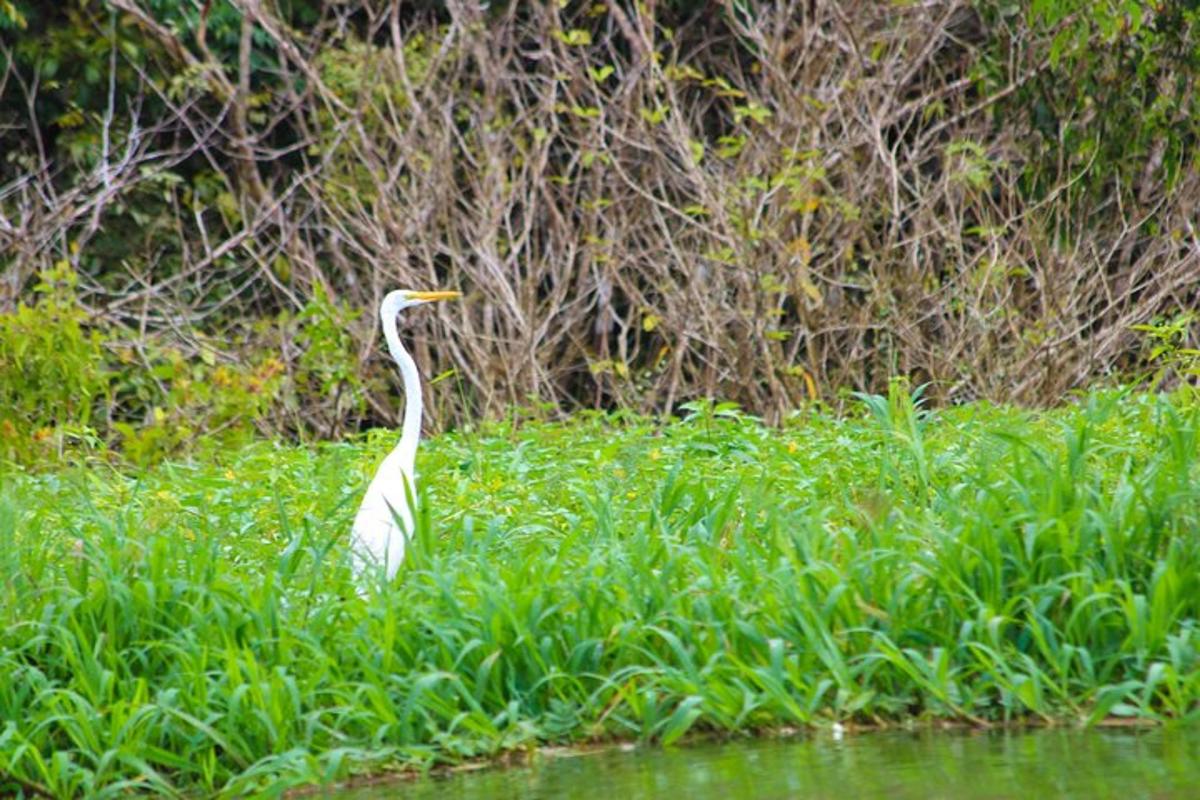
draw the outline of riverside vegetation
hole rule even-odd
[[[83,796],[270,793],[367,774],[490,758],[547,744],[629,739],[655,742],[832,724],[1158,721],[1195,719],[1200,695],[1196,374],[1200,102],[1197,4],[1131,0],[1008,0],[515,3],[344,0],[0,0],[0,775],[0,794]],[[373,311],[386,289],[461,289],[465,302],[406,321],[436,431],[420,458],[425,513],[401,577],[361,599],[350,584],[344,549],[354,508],[376,459],[393,443],[398,406]],[[1127,379],[1139,392],[1098,387]]]
[[[8,469],[0,494],[0,781],[5,791],[54,796],[272,792],[359,775],[488,758],[545,744],[630,739],[670,745],[691,734],[734,736],[780,728],[949,720],[970,724],[1193,720],[1200,714],[1200,476],[1197,471],[1199,409],[1191,396],[1095,390],[1053,411],[1034,412],[977,404],[928,413],[898,381],[887,396],[864,396],[849,417],[805,412],[772,429],[728,405],[691,403],[686,419],[663,423],[632,415],[582,415],[566,423],[513,418],[430,440],[420,456],[425,497],[416,540],[397,582],[359,598],[351,585],[344,545],[358,492],[394,436],[386,431],[354,443],[301,446],[265,441],[198,449],[194,456],[144,469],[116,469],[105,460],[43,474]]]

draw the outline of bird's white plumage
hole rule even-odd
[[[400,441],[384,460],[368,487],[353,524],[351,538],[352,566],[357,580],[382,571],[389,581],[394,577],[404,557],[406,544],[413,532],[413,510],[417,498],[414,467],[421,426],[422,402],[419,375],[415,363],[400,341],[397,329],[397,315],[406,307],[459,296],[457,292],[420,292],[402,290],[390,292],[384,299],[380,307],[381,323],[390,353],[400,369],[406,400]]]
[[[373,569],[383,568],[388,580],[392,579],[403,560],[406,542],[413,530],[413,514],[405,487],[414,485],[412,474],[389,462],[397,455],[394,451],[386,458],[369,485],[352,527],[352,561],[354,573],[359,577]]]

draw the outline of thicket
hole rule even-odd
[[[1166,340],[1173,352],[1195,344],[1186,310],[1196,306],[1200,265],[1197,76],[1200,72],[1197,1],[1067,0],[894,3],[877,0],[604,3],[330,2],[322,0],[0,0],[0,445],[9,456],[88,437],[122,441],[147,458],[183,444],[199,429],[263,429],[321,436],[395,418],[394,380],[380,350],[375,305],[390,287],[458,287],[466,300],[406,319],[424,373],[440,377],[429,398],[437,424],[526,404],[670,411],[699,396],[727,398],[772,420],[802,402],[852,389],[878,392],[895,373],[929,385],[931,399],[1048,402],[1095,379],[1138,372]]]

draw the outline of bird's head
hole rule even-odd
[[[385,317],[389,315],[393,316],[406,308],[427,303],[458,298],[462,294],[457,291],[430,291],[396,290],[386,295],[381,305],[381,315]]]

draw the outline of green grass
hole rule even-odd
[[[1095,393],[1054,412],[1032,413],[973,406],[925,416],[899,391],[890,398],[867,398],[856,419],[805,416],[778,430],[703,405],[685,423],[585,416],[567,424],[496,425],[427,442],[420,457],[426,516],[398,580],[362,599],[352,589],[344,547],[359,493],[394,436],[384,431],[363,443],[301,447],[264,443],[128,476],[102,464],[39,475],[8,473],[0,490],[0,774],[7,789],[58,796],[272,792],[364,773],[453,762],[546,743],[618,738],[670,744],[698,730],[737,735],[773,727],[910,720],[1095,722],[1114,715],[1159,720],[1200,718],[1200,484],[1197,407],[1166,397]]]

